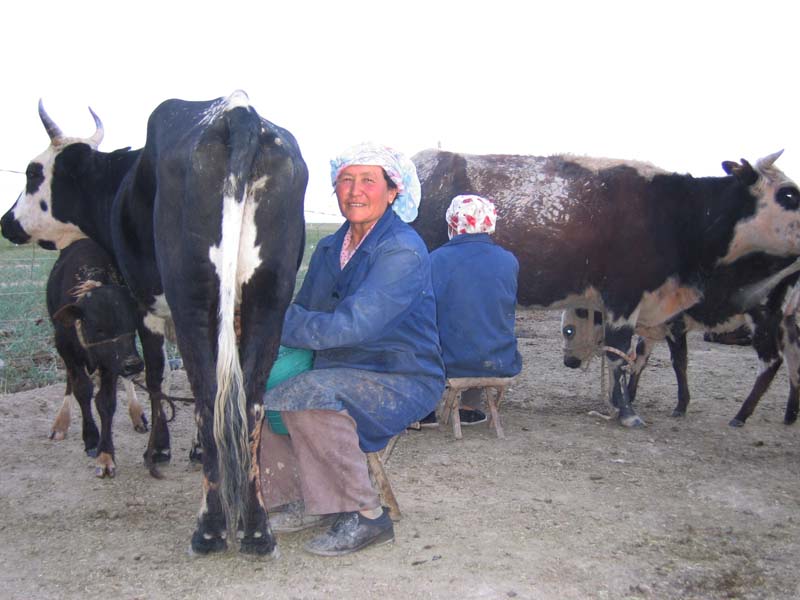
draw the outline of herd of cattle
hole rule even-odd
[[[66,137],[40,104],[39,113],[51,142],[46,150],[28,164],[26,189],[2,219],[2,235],[16,244],[33,242],[61,252],[47,285],[47,300],[59,350],[67,369],[67,396],[74,393],[82,412],[85,449],[97,456],[97,476],[115,475],[111,428],[117,379],[145,371],[152,421],[144,462],[157,477],[156,463],[170,459],[170,444],[164,408],[165,330],[171,322],[196,403],[195,415],[203,467],[202,499],[191,547],[198,554],[221,551],[238,527],[241,553],[271,554],[276,546],[255,482],[249,437],[261,417],[260,399],[278,348],[283,314],[290,301],[304,244],[303,202],[308,172],[293,135],[259,116],[240,90],[228,97],[205,102],[165,101],[150,116],[144,148],[100,152],[104,125],[92,111],[97,130],[90,138]],[[797,420],[800,371],[800,332],[795,319],[800,250],[800,191],[775,165],[779,152],[755,162],[723,162],[724,176],[699,178],[667,172],[643,163],[565,156],[466,155],[428,149],[412,157],[423,185],[419,218],[412,224],[432,250],[447,241],[444,213],[454,195],[475,193],[495,200],[499,217],[495,240],[515,254],[520,262],[518,300],[521,305],[565,310],[563,318],[565,365],[578,368],[599,351],[607,358],[612,379],[611,401],[623,426],[643,424],[633,406],[638,380],[654,342],[667,339],[680,386],[675,416],[685,414],[688,402],[686,333],[690,330],[727,331],[746,323],[764,368],[733,424],[743,425],[785,358],[791,382],[785,422]],[[91,415],[92,370],[101,375],[96,404],[102,425],[99,435]],[[67,398],[51,435],[63,438],[69,418]],[[139,431],[148,426],[133,394],[131,418]],[[144,361],[137,355],[134,334],[139,335]]]

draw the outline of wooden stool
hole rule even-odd
[[[462,391],[473,388],[486,388],[486,401],[489,409],[488,422],[489,428],[493,425],[498,438],[506,438],[500,423],[498,408],[504,396],[506,388],[516,377],[462,377],[460,378],[446,378],[446,387],[443,398],[442,417],[442,422],[446,425],[452,416],[453,422],[453,432],[456,439],[462,439],[461,423],[459,413]],[[490,393],[493,389],[495,394]]]
[[[372,480],[379,493],[381,505],[388,507],[389,516],[393,521],[399,521],[402,517],[399,506],[384,468],[385,463],[387,462],[397,440],[397,435],[392,438],[384,449],[380,451],[366,453],[369,473]]]

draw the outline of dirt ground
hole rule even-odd
[[[50,423],[63,397],[61,385],[0,397],[0,475],[0,598],[55,598],[187,599],[248,598],[352,598],[713,599],[800,598],[797,564],[800,549],[800,430],[781,423],[789,383],[783,371],[744,429],[727,426],[753,382],[759,365],[751,348],[714,345],[693,334],[690,340],[690,382],[693,400],[685,420],[669,417],[677,395],[666,345],[658,347],[641,384],[637,406],[648,427],[632,431],[588,413],[608,410],[600,396],[599,361],[577,373],[562,366],[557,312],[520,311],[518,329],[525,366],[500,411],[508,439],[498,440],[485,425],[465,428],[463,441],[455,440],[449,428],[411,432],[400,439],[386,467],[404,515],[396,525],[396,542],[342,558],[322,558],[303,553],[302,544],[313,531],[278,536],[279,557],[263,561],[248,560],[234,551],[197,559],[187,553],[199,502],[200,474],[188,461],[192,422],[190,406],[180,406],[173,428],[173,461],[161,482],[148,477],[141,460],[145,437],[132,431],[122,400],[115,426],[118,474],[115,480],[97,480],[93,474],[93,460],[83,454],[76,406],[69,437],[61,443],[47,440]],[[173,393],[189,395],[182,372],[175,372]]]

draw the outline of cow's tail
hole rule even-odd
[[[229,140],[229,172],[223,187],[223,212],[219,275],[220,279],[218,326],[218,348],[216,369],[217,389],[214,405],[214,436],[217,447],[220,476],[219,493],[229,532],[234,532],[240,516],[246,514],[247,486],[251,463],[249,448],[246,393],[234,326],[234,316],[239,283],[237,279],[240,239],[246,211],[246,200],[248,176],[257,150],[260,124],[258,117],[246,108],[236,108],[223,113],[228,122]]]

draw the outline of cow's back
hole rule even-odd
[[[53,317],[59,309],[66,305],[77,302],[80,294],[80,288],[88,282],[103,285],[112,284],[121,285],[122,281],[111,257],[93,240],[86,238],[78,240],[61,250],[48,278],[46,289],[46,303],[53,327],[56,347],[62,357],[68,354],[79,364],[88,364],[88,357],[85,349],[78,338],[74,327],[69,327]]]
[[[521,267],[519,298],[522,303],[547,306],[573,294],[579,295],[599,282],[606,281],[622,270],[638,272],[642,279],[639,289],[652,289],[663,283],[665,271],[678,261],[674,254],[677,246],[671,238],[670,217],[657,213],[665,208],[652,204],[649,191],[654,176],[664,174],[659,169],[645,164],[560,156],[543,157],[506,155],[462,155],[445,152],[425,151],[413,156],[422,184],[422,199],[418,218],[413,224],[431,250],[447,241],[446,209],[455,195],[473,193],[489,198],[497,205],[498,219],[493,239],[516,255]],[[659,240],[649,222],[661,219],[662,236]],[[640,298],[633,292],[630,298],[619,298],[624,304],[633,306]]]
[[[161,103],[149,117],[146,143],[134,168],[121,187],[113,209],[114,249],[124,276],[137,297],[149,305],[156,305],[156,298],[166,292],[161,273],[168,273],[178,287],[198,285],[202,281],[212,289],[216,285],[208,280],[209,248],[220,247],[224,230],[223,219],[231,210],[224,205],[227,197],[244,206],[245,216],[241,233],[236,227],[228,228],[240,233],[246,261],[250,266],[276,260],[275,254],[297,256],[302,250],[304,227],[302,195],[309,176],[296,141],[290,132],[261,117],[249,104],[246,95],[235,93],[228,97],[207,101],[168,100]],[[259,257],[246,258],[247,250],[260,248]],[[267,239],[258,231],[270,231]]]
[[[49,275],[46,290],[46,299],[48,312],[51,316],[66,303],[75,301],[77,297],[75,293],[77,286],[88,281],[95,281],[101,284],[112,284],[121,285],[122,281],[112,259],[105,250],[92,240],[85,238],[74,242],[61,251]]]

